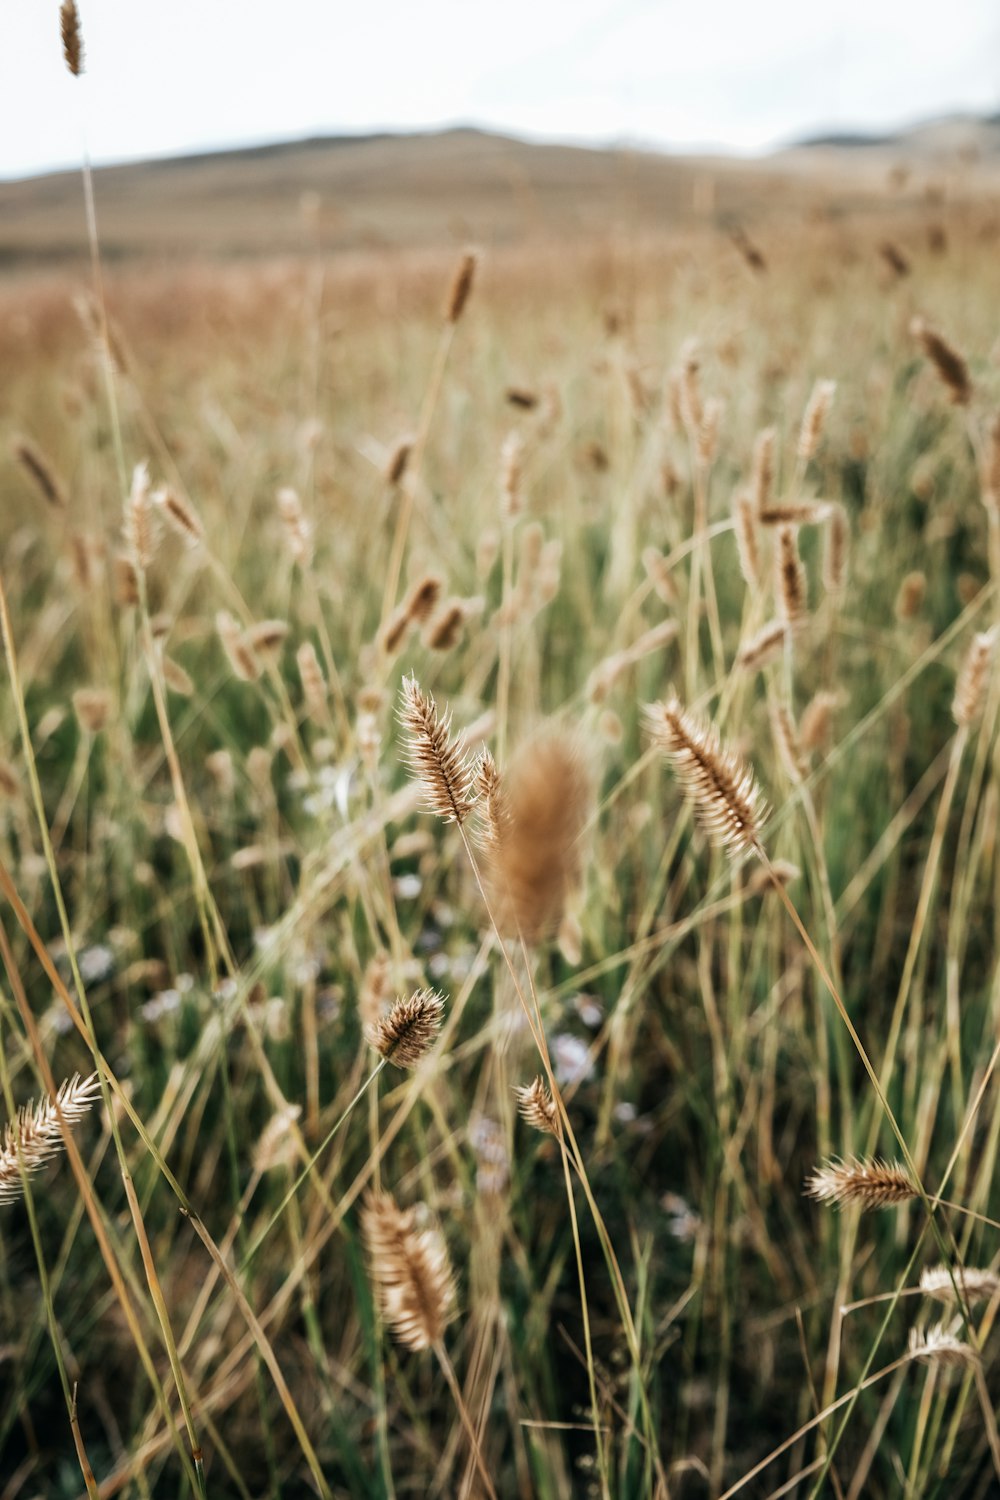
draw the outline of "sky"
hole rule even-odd
[[[374,0],[337,5],[328,0],[79,0],[87,76],[73,80],[62,65],[56,0],[3,0],[0,4],[0,179],[79,165],[82,138],[98,163],[316,135],[434,128],[466,122],[523,136],[593,144],[624,142],[682,151],[710,146],[752,155],[812,133],[849,129],[880,130],[954,111],[1000,111],[1000,3],[996,0],[950,0],[946,6],[913,0],[592,0]]]

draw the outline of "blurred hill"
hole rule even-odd
[[[714,224],[724,228],[848,212],[923,201],[927,194],[976,195],[995,189],[1000,175],[1000,118],[938,120],[889,137],[829,136],[803,142],[763,159],[675,156],[632,148],[593,149],[527,142],[466,127],[425,134],[327,138],[102,168],[94,172],[102,249],[106,258],[264,255],[296,251],[319,240],[324,249],[426,246],[476,241],[484,246],[610,230],[639,234]],[[66,172],[0,184],[0,267],[74,260],[86,254],[80,173]]]

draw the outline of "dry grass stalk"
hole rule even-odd
[[[268,619],[251,626],[246,632],[244,638],[246,644],[255,656],[274,657],[289,634],[289,626],[287,622],[279,619]]]
[[[410,589],[402,606],[402,610],[408,621],[419,624],[427,621],[437,605],[443,589],[443,581],[439,576],[428,574],[418,579]]]
[[[233,617],[226,611],[219,611],[216,616],[216,629],[233,671],[237,678],[245,682],[256,682],[261,676],[261,665],[256,656]]]
[[[822,575],[824,587],[829,594],[838,595],[843,592],[847,577],[847,563],[849,532],[847,514],[843,506],[834,503],[829,510],[829,519],[824,541]]]
[[[194,685],[190,676],[180,664],[165,654],[160,661],[164,680],[169,689],[178,695],[187,698],[191,697],[194,691]]]
[[[965,359],[945,338],[921,316],[913,318],[909,331],[918,342],[946,388],[953,404],[968,406],[972,395],[972,385]]]
[[[368,1252],[371,1278],[375,1285],[382,1314],[401,1344],[416,1351],[439,1345],[455,1310],[455,1288],[443,1235],[435,1228],[418,1229],[415,1209],[401,1210],[389,1194],[369,1192],[362,1211],[362,1230]]]
[[[518,1110],[523,1119],[536,1130],[559,1137],[561,1133],[561,1124],[557,1108],[549,1090],[543,1079],[539,1076],[529,1085],[515,1087],[514,1092],[517,1099]]]
[[[297,1144],[292,1127],[301,1115],[301,1105],[288,1104],[271,1117],[258,1140],[252,1155],[253,1170],[261,1175],[278,1167],[292,1168],[298,1159]]]
[[[419,989],[407,998],[398,998],[385,1016],[378,1016],[365,1030],[365,1039],[383,1058],[399,1067],[411,1069],[425,1056],[435,1041],[443,1024],[445,1011],[443,996],[430,989]]]
[[[157,504],[173,529],[191,545],[195,545],[201,541],[204,533],[201,521],[190,504],[167,486],[154,492],[150,498],[152,502]]]
[[[672,763],[686,797],[693,806],[697,820],[713,844],[736,853],[752,851],[763,857],[759,832],[767,810],[752,771],[732,749],[723,745],[717,730],[701,721],[682,706],[678,699],[672,697],[668,702],[651,705],[646,709],[646,720],[655,742]]]
[[[467,250],[464,254],[455,273],[449,292],[445,312],[446,321],[454,325],[460,320],[472,288],[477,259],[475,251]]]
[[[96,1073],[83,1080],[77,1075],[61,1085],[54,1099],[44,1098],[36,1103],[23,1106],[5,1127],[0,1145],[0,1203],[8,1203],[17,1199],[23,1191],[22,1167],[29,1174],[37,1171],[65,1144],[59,1118],[60,1112],[67,1127],[75,1125],[88,1111],[100,1093],[99,1079]]]
[[[69,72],[75,77],[80,76],[84,70],[83,65],[83,47],[79,16],[75,0],[63,0],[60,9],[60,28],[64,59]]]
[[[972,1346],[959,1339],[953,1328],[946,1327],[944,1323],[939,1323],[925,1330],[915,1327],[910,1330],[908,1344],[908,1353],[911,1358],[925,1364],[952,1369],[971,1370],[980,1364],[980,1356]]]
[[[462,824],[474,805],[469,796],[470,774],[467,758],[452,741],[450,735],[450,713],[441,719],[433,698],[422,692],[413,675],[403,679],[401,687],[402,702],[399,717],[406,734],[404,753],[411,772],[423,789],[429,809],[445,820]]]
[[[642,552],[642,563],[647,576],[661,601],[668,604],[677,603],[678,593],[671,572],[662,553],[654,546],[647,546]]]
[[[465,623],[465,609],[462,599],[450,599],[445,601],[437,615],[431,620],[422,635],[422,639],[426,647],[432,651],[445,652],[454,648],[460,641]]]
[[[279,515],[285,530],[290,553],[294,562],[301,568],[307,568],[313,560],[313,532],[311,524],[303,512],[300,499],[296,491],[290,487],[283,487],[277,491],[276,501]]]
[[[696,342],[690,339],[682,348],[678,387],[681,419],[691,441],[696,443],[705,418],[700,385],[700,359]]]
[[[111,711],[111,696],[106,690],[100,689],[81,688],[75,691],[72,696],[73,708],[81,728],[86,732],[93,735],[100,733],[106,727]]]
[[[734,505],[734,527],[737,543],[740,568],[745,581],[752,591],[756,591],[760,584],[760,559],[757,535],[757,514],[755,505],[750,495],[744,491],[737,495]]]
[[[26,438],[18,438],[13,442],[12,451],[13,457],[31,477],[46,502],[55,509],[65,509],[68,503],[65,489],[51,465],[37,447]]]
[[[762,430],[758,433],[754,443],[752,468],[751,493],[753,509],[758,516],[770,507],[774,490],[776,433],[775,428],[771,426]]]
[[[829,740],[831,732],[833,713],[841,704],[841,694],[828,690],[819,690],[802,713],[799,728],[799,742],[804,753],[808,754],[825,748]]]
[[[966,727],[972,724],[981,710],[984,690],[993,653],[997,630],[995,626],[988,631],[976,634],[969,646],[958,677],[951,711],[958,727]]]
[[[808,767],[802,754],[798,732],[789,709],[784,703],[772,702],[771,709],[772,730],[779,757],[791,782],[799,786],[808,773]]]
[[[781,526],[778,531],[775,558],[775,594],[779,612],[789,629],[795,630],[804,623],[808,610],[808,595],[805,571],[798,551],[797,534],[793,526]]]
[[[865,1210],[891,1207],[917,1198],[918,1192],[904,1165],[873,1159],[865,1160],[851,1158],[846,1160],[833,1160],[814,1170],[805,1185],[806,1194],[820,1201],[842,1205],[858,1205]]]
[[[945,1265],[924,1268],[920,1278],[920,1290],[927,1296],[943,1302],[953,1302],[955,1298],[955,1287],[970,1302],[990,1300],[1000,1292],[1000,1276],[992,1270],[956,1266],[953,1270]]]
[[[384,472],[387,484],[393,487],[398,486],[404,477],[412,450],[414,441],[412,437],[408,436],[397,441],[388,459]]]
[[[489,749],[483,748],[474,768],[471,783],[471,795],[478,808],[478,840],[483,848],[489,851],[499,849],[509,825],[509,815],[504,787],[495,759]]]
[[[784,645],[787,635],[787,627],[784,621],[774,620],[764,625],[753,637],[740,648],[737,657],[738,665],[748,671],[757,670],[779,655]]]
[[[327,710],[327,682],[312,642],[306,641],[299,646],[296,652],[296,661],[307,709],[313,718],[323,720]]]
[[[836,389],[836,381],[820,379],[815,383],[804,413],[799,435],[797,453],[799,460],[803,463],[807,463],[814,457],[819,445]]]
[[[710,468],[716,457],[723,406],[720,398],[712,397],[705,403],[701,422],[696,435],[696,456],[698,464],[705,469]]]
[[[151,502],[148,466],[143,462],[134,467],[130,494],[126,503],[126,536],[135,562],[144,570],[150,566],[155,554],[156,532]]]
[[[807,501],[773,503],[757,512],[758,523],[766,527],[787,526],[795,526],[806,524],[818,525],[827,520],[830,514],[830,506],[827,502]]]
[[[501,449],[501,493],[503,514],[508,517],[512,517],[520,513],[523,508],[521,489],[523,469],[524,443],[520,434],[513,430],[504,439]]]
[[[921,571],[912,571],[903,578],[898,591],[894,607],[895,616],[901,622],[911,620],[921,609],[926,594],[927,578]]]
[[[569,895],[582,881],[584,852],[582,838],[593,797],[592,780],[577,736],[563,729],[549,727],[521,747],[504,776],[504,801],[494,819],[495,840],[488,843],[486,882],[492,910],[500,932],[532,943],[552,934],[559,926]]]
[[[891,241],[883,241],[878,248],[878,253],[885,264],[895,277],[901,279],[910,274],[910,262],[900,248]]]
[[[138,578],[135,567],[130,558],[123,554],[117,554],[114,559],[115,600],[120,608],[129,608],[137,606],[139,602]]]

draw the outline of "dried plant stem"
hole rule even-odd
[[[268,1368],[319,1491],[324,1500],[333,1500],[333,1495],[324,1477],[316,1454],[267,1335],[253,1311],[234,1274],[225,1261],[211,1237],[204,1229],[199,1218],[191,1212],[184,1211],[192,1225],[229,1287],[254,1338],[255,1344]]]
[[[108,1075],[99,1049],[85,988],[77,964],[73,939],[48,830],[21,685],[6,593],[0,576],[0,625],[11,685],[45,857],[79,1002],[80,1014],[99,1078],[104,1104],[109,1116],[120,1172],[128,1194],[131,1177],[126,1155],[112,1104]],[[161,1330],[172,1369],[188,1435],[194,1468],[191,1475],[195,1493],[201,1497],[205,1495],[204,1467],[185,1384],[168,1316],[161,1317]],[[153,1265],[144,1223],[134,1196],[129,1197],[133,1221],[145,1264]],[[54,1092],[56,1087],[33,1019],[25,1022],[43,1067],[50,1092]],[[158,1314],[167,1312],[157,1283],[149,1288]],[[67,1151],[85,1178],[82,1162],[67,1136]],[[161,1390],[150,1361],[154,1390]],[[0,928],[6,958],[8,951],[5,935]]]
[[[478,1437],[467,1408],[451,1362],[443,1342],[439,1340],[432,1347],[450,1390],[463,1428],[470,1444],[477,1468],[487,1493],[493,1500],[497,1500],[496,1492],[489,1473],[486,1467]]]
[[[36,1261],[42,1300],[45,1310],[51,1345],[66,1403],[79,1461],[90,1500],[96,1500],[97,1490],[93,1474],[86,1456],[76,1419],[75,1386],[71,1392],[63,1348],[63,1341],[56,1316],[52,1289],[36,1214],[32,1185],[25,1169],[23,1177],[23,1194]],[[7,1049],[0,1036],[0,1084],[8,1117],[13,1121],[17,1114],[10,1078]],[[3,959],[7,962],[7,949]]]
[[[141,1362],[167,1424],[194,1494],[205,1500],[204,1478],[200,1450],[195,1441],[189,1455],[182,1442],[166,1394],[160,1381],[115,1253],[110,1242],[88,1173],[71,1130],[67,1126],[63,1131],[67,1158],[93,1229],[98,1246]],[[47,1090],[52,1097],[57,1096],[58,1088],[11,949],[4,926],[0,921],[0,953],[16,1004]],[[123,1166],[123,1177],[128,1173],[127,1166]],[[106,1098],[106,1105],[111,1115],[111,1107]]]
[[[601,1487],[602,1500],[610,1500],[608,1459],[605,1447],[599,1407],[586,1282],[580,1236],[570,1169],[569,1155],[563,1140],[559,1136],[559,1143],[567,1202],[569,1210],[579,1286],[587,1371],[590,1394],[592,1423],[595,1441],[597,1466]]]
[[[423,402],[416,433],[401,486],[402,495],[389,558],[379,631],[385,627],[395,605],[405,551],[425,450],[441,389],[449,355],[458,323],[447,319],[442,327]]]
[[[879,1089],[884,1093],[891,1079],[903,1019],[935,889],[946,830],[957,786],[961,760],[968,736],[968,726],[958,729],[953,739],[945,782],[938,807],[926,860],[909,942],[892,1015],[879,1078]],[[880,1122],[877,1112],[873,1117],[866,1147],[866,1155],[873,1150]]]

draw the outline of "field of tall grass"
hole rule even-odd
[[[456,251],[117,268],[113,275],[11,273],[0,285],[3,690],[0,694],[0,1084],[9,1125],[0,1147],[0,1496],[304,1496],[989,1496],[1000,1484],[993,1326],[1000,1303],[998,807],[1000,464],[997,224],[985,207],[911,202],[905,214],[787,224],[751,247],[719,231]]]

